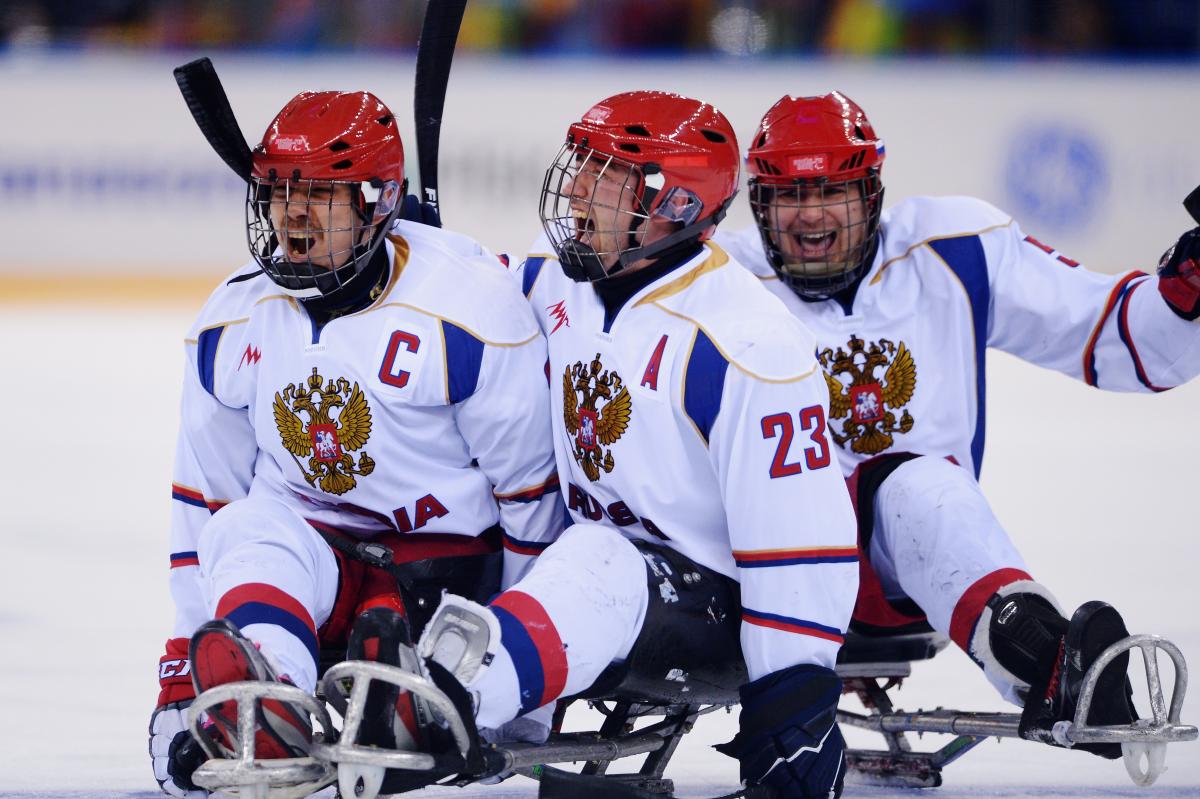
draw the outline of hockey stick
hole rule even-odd
[[[440,215],[438,188],[438,161],[440,130],[450,70],[457,39],[467,0],[428,0],[417,52],[414,95],[414,114],[417,151],[423,202],[428,203]]]
[[[1200,224],[1200,186],[1198,186],[1184,199],[1183,204],[1185,208],[1197,224]]]
[[[205,137],[214,150],[239,177],[248,182],[251,174],[251,152],[241,131],[219,78],[209,58],[203,57],[176,68],[173,73],[182,95],[194,119]]]

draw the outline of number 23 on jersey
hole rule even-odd
[[[824,409],[820,404],[802,408],[798,415],[800,430],[808,433],[812,444],[803,448],[803,469],[799,457],[789,462],[789,456],[795,435],[795,429],[792,415],[787,413],[774,413],[761,418],[761,428],[764,439],[779,438],[769,471],[770,477],[774,479],[801,473],[805,469],[811,471],[829,466],[831,462],[830,449],[826,432],[826,419]]]

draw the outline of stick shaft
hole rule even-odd
[[[417,151],[423,201],[432,204],[439,212],[438,177],[439,142],[445,99],[454,51],[467,0],[429,0],[418,45],[414,95],[414,111]]]

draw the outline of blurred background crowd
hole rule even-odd
[[[1193,59],[1200,53],[1200,3],[1196,0],[475,0],[469,4],[459,44],[466,51],[521,54],[678,54],[887,56],[892,54],[942,56],[1055,57],[1062,56]],[[418,33],[425,3],[412,0],[7,0],[0,5],[0,48],[14,49],[119,47],[158,49],[226,48],[286,52],[411,49]]]

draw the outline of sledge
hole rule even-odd
[[[422,771],[446,762],[426,753],[393,751],[357,744],[356,736],[370,682],[381,680],[413,692],[428,704],[450,732],[463,762],[469,761],[471,736],[448,698],[431,681],[407,671],[373,662],[345,661],[327,670],[317,699],[285,684],[235,683],[216,687],[199,696],[189,711],[189,726],[211,758],[193,776],[197,785],[248,799],[298,799],[337,781],[343,798],[372,799],[386,789],[387,770]],[[664,772],[682,740],[702,715],[736,705],[743,675],[732,669],[724,684],[693,681],[687,674],[630,675],[617,686],[560,701],[554,718],[557,731],[570,702],[585,701],[605,717],[597,731],[552,732],[546,744],[484,745],[481,753],[487,774],[449,775],[438,784],[466,785],[483,776],[512,772],[540,780],[539,797],[662,799],[673,795],[674,785]],[[1019,738],[1019,713],[974,712],[945,709],[905,711],[896,707],[890,693],[911,675],[913,663],[935,657],[950,641],[934,631],[877,637],[849,634],[836,667],[847,694],[856,694],[867,712],[838,709],[839,724],[874,731],[883,738],[880,749],[847,749],[847,783],[916,788],[941,786],[943,769],[989,738]],[[1106,649],[1085,676],[1074,720],[1058,722],[1053,732],[1059,744],[1120,743],[1130,778],[1140,786],[1150,786],[1165,770],[1166,744],[1198,739],[1197,727],[1179,721],[1189,676],[1183,653],[1169,640],[1153,635],[1131,635]],[[1150,714],[1132,725],[1095,726],[1085,723],[1099,675],[1119,654],[1136,649],[1141,653],[1149,693],[1137,706]],[[255,759],[252,729],[262,699],[283,699],[299,703],[312,714],[317,728],[308,757],[273,761]],[[223,760],[199,722],[203,710],[231,698],[239,700],[239,757]],[[938,733],[954,737],[933,751],[915,751],[908,734]],[[1174,677],[1169,698],[1164,695],[1159,653],[1173,663]],[[633,773],[607,774],[614,761],[641,757]],[[770,796],[752,787],[721,798]],[[342,717],[340,729],[333,723],[326,702]],[[560,767],[574,764],[578,772]]]

